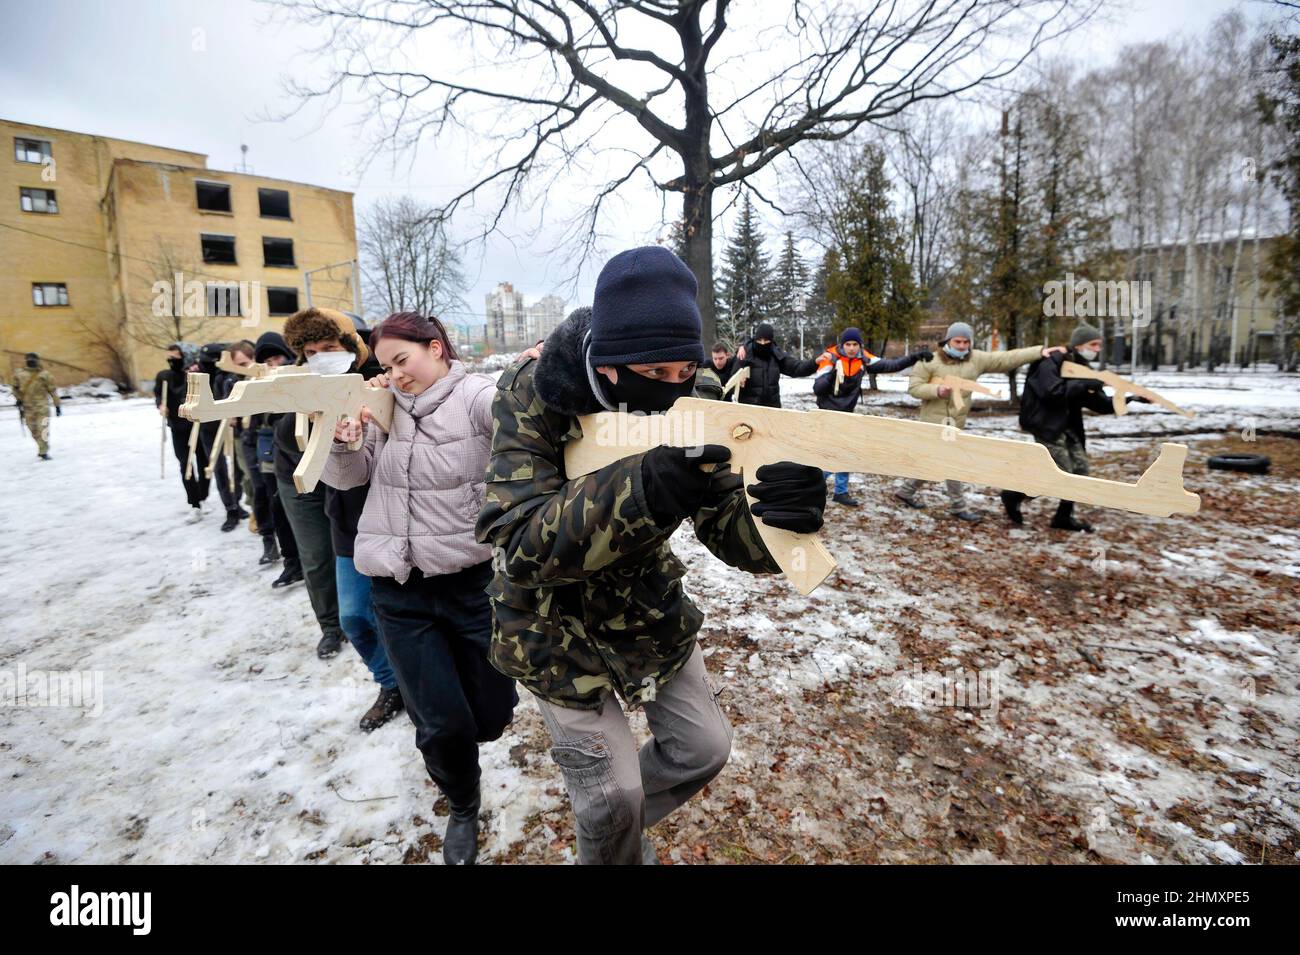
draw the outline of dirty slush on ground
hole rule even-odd
[[[691,569],[687,587],[709,617],[700,637],[735,733],[731,763],[704,792],[650,831],[665,863],[1052,863],[1297,862],[1300,791],[1295,691],[1300,684],[1297,490],[1300,442],[1269,436],[1246,443],[1235,437],[1197,441],[1185,468],[1187,489],[1203,497],[1200,515],[1159,519],[1088,508],[1098,532],[1089,536],[1047,529],[1054,501],[1029,502],[1023,529],[1008,525],[991,488],[975,490],[986,521],[973,527],[947,517],[939,488],[927,490],[927,510],[911,512],[892,503],[887,479],[854,475],[852,489],[862,508],[830,507],[823,535],[841,565],[809,599],[779,580],[750,578],[718,563],[684,529],[673,544]],[[573,820],[535,708],[524,698],[509,758],[547,797],[497,862],[564,862],[573,859]],[[1094,476],[1134,481],[1158,451],[1159,439],[1135,439],[1120,450],[1093,453]],[[1274,460],[1267,477],[1208,471],[1206,457],[1230,451],[1264,453]],[[424,861],[439,845],[431,831],[406,850],[406,861]],[[648,739],[642,715],[633,715],[639,738]]]

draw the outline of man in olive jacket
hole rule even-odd
[[[971,402],[969,393],[965,394],[962,410],[955,408],[951,387],[930,382],[933,378],[949,376],[973,381],[987,373],[1007,373],[1037,359],[1065,349],[1059,346],[1047,349],[1036,346],[1000,352],[990,352],[971,348],[974,334],[970,324],[956,321],[950,325],[938,351],[931,360],[917,362],[911,369],[908,394],[921,400],[919,420],[964,429]],[[968,509],[964,483],[948,479],[946,484],[952,516],[965,521],[977,522],[982,519],[980,513]],[[924,507],[916,493],[925,482],[915,479],[905,479],[894,493],[896,498],[914,508]]]
[[[784,462],[757,469],[750,490],[759,502],[751,512],[726,447],[657,448],[616,461],[590,474],[571,478],[565,473],[564,444],[582,435],[577,416],[604,410],[663,411],[693,390],[696,367],[704,361],[695,279],[683,262],[665,248],[651,246],[619,253],[600,272],[592,309],[578,309],[549,336],[539,359],[527,355],[501,375],[493,405],[494,435],[477,538],[494,546],[492,663],[532,692],[553,739],[552,757],[562,769],[577,819],[579,863],[653,862],[653,851],[641,833],[690,798],[720,771],[729,756],[731,729],[707,676],[696,637],[704,616],[681,587],[685,569],[668,544],[681,521],[689,519],[699,540],[722,561],[753,574],[780,570],[761,542],[755,521],[810,533],[821,527],[826,491],[820,470]],[[638,749],[618,701],[644,708],[653,741]]]

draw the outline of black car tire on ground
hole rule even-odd
[[[1262,474],[1268,471],[1271,461],[1267,456],[1256,454],[1223,454],[1210,457],[1207,462],[1208,467],[1213,470],[1223,470]]]

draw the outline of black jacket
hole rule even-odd
[[[745,359],[736,361],[735,370],[745,366],[750,368],[750,377],[741,388],[739,400],[742,403],[772,407],[781,407],[780,396],[780,379],[782,375],[793,377],[804,377],[816,372],[816,359],[799,360],[787,354],[774,344],[770,348],[770,355],[764,359],[755,353],[755,343],[751,340],[744,345]]]
[[[180,421],[178,411],[179,407],[183,402],[185,394],[184,372],[179,373],[181,380],[179,384],[174,380],[178,377],[169,368],[159,371],[155,377],[154,390],[155,406],[162,406],[165,402],[168,413],[168,424]]]
[[[1099,381],[1087,379],[1069,379],[1062,377],[1060,369],[1063,361],[1073,361],[1088,366],[1086,362],[1071,351],[1065,354],[1056,353],[1029,364],[1020,406],[1019,419],[1021,427],[1040,441],[1053,441],[1065,432],[1073,433],[1086,447],[1082,411],[1085,407],[1099,414],[1113,414],[1112,400],[1106,396]]]

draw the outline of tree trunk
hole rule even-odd
[[[686,263],[696,277],[698,286],[697,298],[702,322],[702,335],[706,350],[717,338],[712,260],[712,196],[713,188],[706,175],[701,185],[688,185],[683,204],[684,246],[686,254]]]

